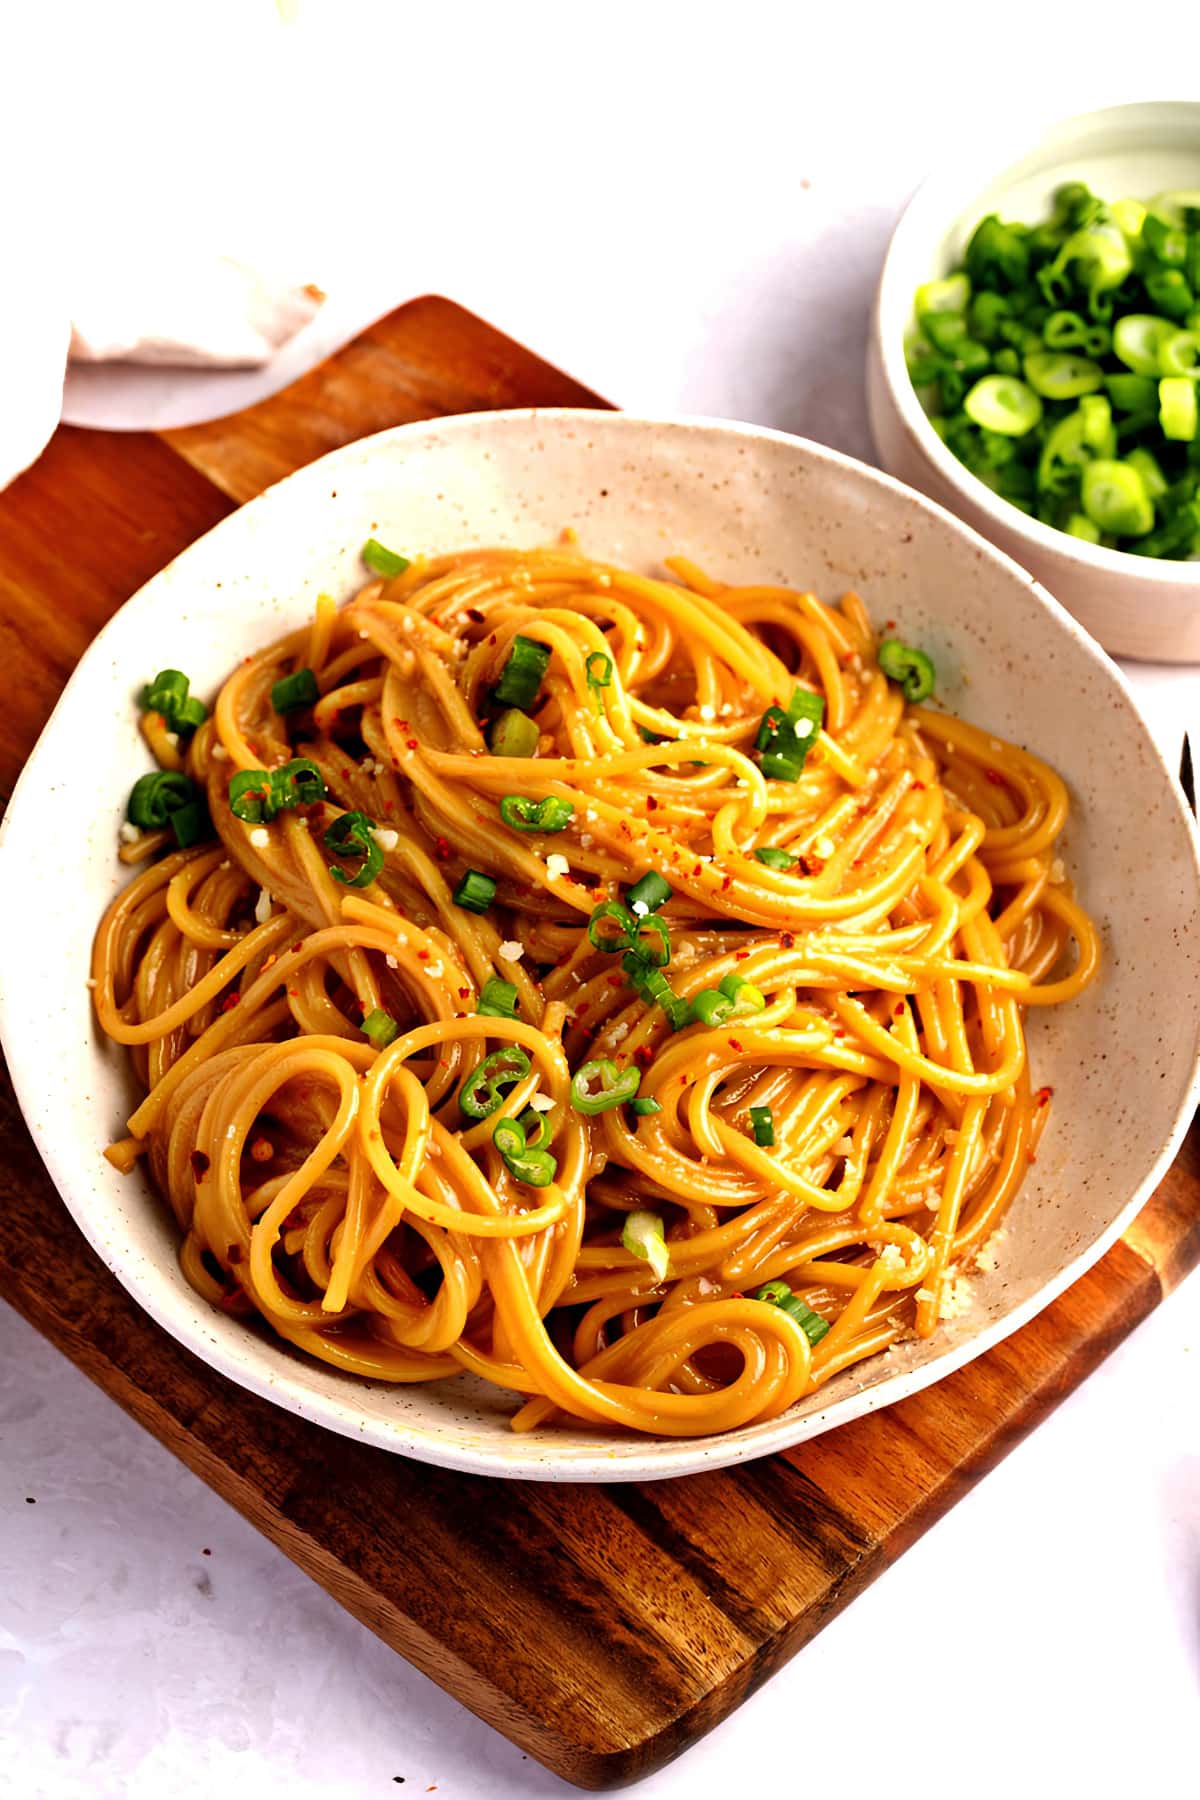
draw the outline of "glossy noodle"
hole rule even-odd
[[[182,1270],[204,1301],[267,1327],[306,1355],[375,1380],[422,1382],[472,1373],[512,1393],[517,1431],[564,1421],[674,1435],[718,1433],[776,1416],[834,1374],[952,1316],[1034,1155],[1050,1093],[1033,1086],[1022,1023],[1026,1007],[1068,1002],[1095,974],[1099,947],[1055,851],[1069,811],[1063,782],[1039,759],[906,695],[879,667],[879,646],[863,605],[769,586],[723,587],[680,559],[658,580],[585,559],[569,543],[555,549],[482,551],[418,560],[241,663],[190,738],[148,711],[142,728],[162,761],[200,784],[216,833],[176,850],[168,828],[148,829],[121,852],[138,870],[99,926],[91,975],[101,1027],[128,1050],[145,1096],[109,1157],[125,1169],[142,1157],[179,1223]]]

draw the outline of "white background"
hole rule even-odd
[[[930,164],[1021,120],[1127,99],[1200,96],[1200,35],[1194,8],[1165,1],[1119,26],[1100,8],[739,4],[369,5],[347,0],[158,0],[158,4],[43,5],[0,40],[8,283],[69,306],[73,270],[132,241],[215,246],[270,261],[328,290],[325,313],[267,377],[72,376],[69,416],[163,424],[243,405],[398,301],[430,289],[449,293],[632,410],[713,412],[795,430],[870,458],[860,374],[871,290],[896,213]],[[1200,1657],[1200,1284],[1193,1280],[1007,1461],[726,1725],[641,1792],[700,1800],[757,1788],[861,1796],[888,1785],[989,1795],[1195,1791]],[[570,1792],[433,1688],[357,1625],[10,1313],[0,1313],[0,1792],[75,1800],[174,1800],[243,1787],[261,1800],[436,1791],[445,1800]],[[1147,715],[1168,748],[1198,709],[1198,676],[1139,674]]]

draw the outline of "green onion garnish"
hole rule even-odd
[[[573,815],[573,803],[556,796],[549,796],[539,801],[524,796],[506,795],[501,799],[499,808],[502,821],[514,829],[527,832],[555,833],[564,829]]]
[[[916,291],[916,327],[905,343],[909,369],[933,428],[953,455],[1001,499],[1078,539],[1143,555],[1183,560],[1200,548],[1200,240],[1200,210],[1176,193],[1105,203],[1078,181],[1057,190],[1050,217],[1033,226],[1005,224],[993,214],[980,222],[967,245],[964,267]],[[1133,456],[1141,450],[1161,464],[1162,488],[1152,492]]]
[[[630,1111],[636,1116],[648,1116],[662,1111],[661,1103],[652,1097],[637,1095],[629,1103]]]
[[[610,954],[634,948],[637,934],[637,923],[628,909],[616,901],[606,901],[598,905],[590,915],[587,926],[587,934],[590,944],[596,949]],[[610,922],[616,929],[606,929]]]
[[[571,1085],[571,1102],[575,1110],[590,1117],[634,1099],[640,1085],[640,1071],[632,1066],[623,1071],[610,1059],[597,1059],[586,1063],[575,1073]]]
[[[528,1146],[525,1127],[519,1119],[504,1118],[498,1121],[493,1133],[493,1144],[499,1152],[510,1174],[516,1179],[527,1185],[538,1187],[549,1185],[557,1173],[556,1160],[546,1149]]]
[[[809,751],[816,741],[824,716],[824,696],[796,686],[786,709],[774,705],[768,708],[760,722],[753,747],[761,753],[761,766],[764,774],[771,778],[792,782],[799,780]]]
[[[372,537],[366,541],[361,552],[364,563],[376,573],[387,578],[393,578],[405,572],[410,566],[410,559],[388,549]]]
[[[662,876],[652,871],[645,874],[631,886],[625,897],[625,904],[632,913],[639,916],[655,912],[672,896],[672,889]]]
[[[212,827],[204,797],[194,782],[187,776],[175,771],[157,770],[140,777],[131,791],[126,810],[127,820],[142,829],[158,829],[170,824],[178,848],[188,848],[212,834]]]
[[[639,996],[648,1005],[658,1004],[664,1012],[673,1031],[683,1029],[691,1020],[691,1007],[673,989],[661,969],[636,950],[631,950],[622,957],[622,966]]]
[[[361,1030],[370,1039],[377,1049],[382,1050],[392,1043],[397,1036],[399,1028],[394,1018],[384,1010],[375,1008],[363,1018]]]
[[[613,673],[613,662],[609,656],[601,652],[593,652],[588,655],[585,666],[588,686],[593,689],[602,689],[611,685]]]
[[[384,867],[384,854],[373,834],[375,822],[360,811],[345,812],[327,828],[322,841],[325,849],[335,855],[348,858],[361,857],[360,867],[351,875],[335,865],[330,865],[330,874],[341,884],[360,888],[366,886],[377,877]]]
[[[143,710],[157,712],[163,716],[170,728],[179,733],[194,731],[207,717],[207,707],[197,698],[189,697],[189,678],[179,670],[167,669],[159,672],[152,682],[143,687],[139,703]]]
[[[171,810],[168,818],[177,846],[183,850],[214,835],[214,830],[207,805],[203,799],[199,798]]]
[[[786,872],[796,866],[797,858],[781,848],[769,846],[755,848],[754,854],[756,859],[765,866],[775,871]]]
[[[491,977],[485,983],[480,995],[476,1010],[477,1015],[497,1016],[511,1019],[516,1017],[518,991],[515,985],[496,977]]]
[[[239,771],[231,778],[228,791],[231,810],[236,817],[251,824],[271,821],[279,811],[316,804],[325,797],[325,785],[317,765],[308,758],[296,758],[269,773],[260,769]]]
[[[477,914],[483,914],[493,901],[496,890],[496,883],[494,879],[476,870],[470,869],[463,876],[453,893],[453,903]]]
[[[460,1110],[472,1120],[486,1119],[502,1105],[505,1097],[503,1090],[510,1088],[530,1073],[531,1063],[528,1054],[518,1045],[508,1045],[486,1057],[463,1085],[459,1095]]]
[[[755,1144],[760,1147],[773,1147],[776,1141],[773,1113],[770,1105],[754,1105],[749,1108],[749,1115]]]
[[[502,706],[526,709],[534,702],[550,660],[550,650],[544,644],[518,634],[513,641],[511,652],[494,691],[494,700]]]
[[[704,989],[693,996],[691,1003],[692,1012],[696,1019],[707,1027],[712,1028],[720,1025],[728,1018],[733,1009],[733,1001],[715,989]]]
[[[621,1244],[627,1251],[648,1262],[658,1282],[663,1281],[669,1273],[670,1259],[662,1217],[650,1211],[636,1211],[628,1215],[622,1231]]]
[[[762,1011],[766,1004],[765,997],[759,988],[736,973],[723,978],[719,985],[719,992],[733,1002],[734,1010],[730,1017],[748,1016]]]
[[[879,669],[888,679],[900,684],[906,700],[912,703],[920,702],[932,693],[935,681],[935,669],[931,660],[923,651],[889,638],[880,644],[877,657]]]
[[[489,747],[493,755],[505,757],[528,758],[533,756],[537,749],[540,733],[536,723],[527,713],[515,708],[510,708],[501,713],[492,723],[489,734]]]
[[[794,1318],[809,1340],[810,1344],[815,1345],[830,1329],[830,1323],[812,1309],[783,1282],[776,1280],[763,1285],[750,1298],[774,1305],[787,1312]]]
[[[319,697],[319,688],[316,676],[312,668],[304,667],[282,678],[271,687],[271,702],[277,713],[283,713],[314,704]]]

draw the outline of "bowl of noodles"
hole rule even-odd
[[[1200,881],[1191,819],[1116,670],[1030,577],[935,505],[833,451],[751,427],[563,411],[478,414],[402,428],[339,450],[240,509],[124,605],[81,661],[18,786],[3,832],[6,923],[0,1025],[22,1108],[65,1204],[109,1267],[161,1326],[236,1382],[335,1430],[454,1469],[543,1480],[653,1479],[760,1456],[917,1391],[1015,1330],[1100,1256],[1148,1195],[1178,1146],[1196,1097]]]

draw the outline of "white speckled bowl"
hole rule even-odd
[[[659,423],[618,414],[562,412],[469,415],[387,432],[329,456],[243,508],[176,560],[121,609],[82,659],[17,788],[0,841],[0,892],[4,897],[0,1026],[18,1093],[38,1147],[74,1217],[118,1278],[165,1329],[235,1381],[337,1431],[438,1464],[502,1476],[560,1480],[649,1479],[730,1463],[791,1445],[933,1382],[1028,1320],[1105,1250],[1141,1205],[1174,1153],[1195,1102],[1200,986],[1200,875],[1193,832],[1178,791],[1110,663],[1028,576],[938,507],[845,457],[778,433],[718,423]],[[363,578],[357,550],[366,536],[431,551],[492,542],[543,543],[573,523],[586,550],[648,570],[679,548],[728,579],[786,581],[834,597],[850,585],[936,658],[941,696],[954,710],[1043,752],[1067,777],[1076,807],[1065,850],[1084,897],[1103,922],[1107,959],[1103,980],[1077,1004],[1032,1015],[1034,1075],[1057,1089],[1052,1124],[1011,1215],[1001,1266],[976,1281],[977,1306],[932,1341],[848,1372],[783,1418],[706,1441],[651,1440],[575,1430],[511,1435],[505,1396],[466,1380],[414,1390],[358,1381],[312,1362],[200,1303],[179,1272],[169,1211],[138,1174],[123,1180],[100,1156],[133,1105],[125,1053],[99,1040],[84,986],[94,925],[123,875],[114,854],[124,796],[146,763],[132,701],[139,682],[161,665],[186,667],[200,693],[212,691],[237,658],[305,618],[320,589],[346,597]]]
[[[1111,107],[1056,122],[1005,147],[988,134],[978,149],[958,153],[930,176],[910,202],[891,240],[878,289],[867,363],[867,392],[872,431],[884,468],[958,514],[1034,574],[1113,655],[1168,662],[1200,662],[1200,561],[1158,561],[1083,542],[1027,516],[998,496],[958,461],[939,438],[923,412],[905,366],[903,343],[912,319],[915,288],[959,264],[974,226],[990,211],[1030,224],[1048,216],[1052,194],[1065,180],[1081,179],[1107,200],[1128,196],[1146,199],[1167,189],[1200,187],[1200,101],[1157,101]]]

